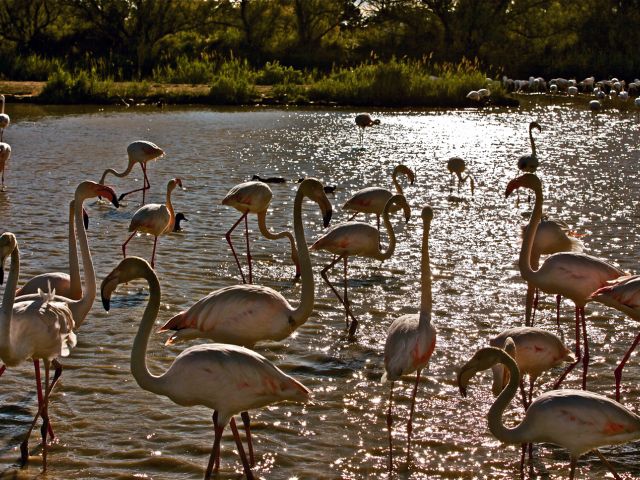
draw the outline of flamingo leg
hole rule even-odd
[[[587,333],[585,316],[584,307],[579,308],[581,318],[583,335],[584,351],[584,355],[582,360],[583,364],[582,390],[586,390],[587,382],[587,375],[589,363],[589,350]]]
[[[526,409],[531,405],[532,401],[532,396],[535,379],[536,378],[534,378],[530,376],[529,379],[529,390],[528,401]]]
[[[217,474],[219,467],[219,461],[220,443],[224,427],[218,425],[218,412],[215,410],[212,416],[212,420],[214,425],[214,441],[205,476],[205,480],[211,479],[212,472]]]
[[[332,269],[335,264],[343,258],[340,255],[327,265],[321,270],[321,275],[326,284],[328,285],[339,300],[344,306],[347,311],[348,316],[350,316],[352,320],[352,328],[355,323],[357,329],[358,323],[348,307],[344,300],[335,288],[331,283],[328,277],[327,272]],[[347,327],[349,326],[348,317],[347,318]]]
[[[249,457],[249,462],[252,467],[255,465],[254,454],[250,426],[250,418],[248,412],[241,412],[241,416],[244,426],[248,445]]]
[[[33,360],[36,380],[37,388],[38,407],[38,411],[34,419],[34,423],[36,421],[40,414],[44,400],[42,391],[40,371],[39,360]],[[51,390],[57,381],[61,373],[61,366],[55,359],[54,361],[58,365],[60,365],[60,371],[58,374],[58,369],[56,365],[56,372],[53,380],[51,386]],[[53,439],[55,435],[52,428],[49,423],[48,433],[49,431],[49,436]]]
[[[574,480],[575,476],[575,471],[577,462],[577,458],[572,456],[571,458],[570,469],[570,475],[569,480]]]
[[[629,359],[631,354],[635,349],[640,341],[640,332],[635,338],[632,344],[625,354],[620,363],[617,367],[614,372],[615,380],[615,393],[616,401],[620,402],[620,390],[622,374],[623,369]]]
[[[537,295],[538,289],[533,286],[532,284],[528,283],[527,286],[527,291],[525,299],[525,326],[533,326],[535,315],[537,308]]]
[[[348,268],[347,261],[348,257],[344,255],[344,270],[343,274],[344,302],[345,308],[347,309],[349,308],[348,291],[348,276],[347,272]],[[349,316],[347,312],[345,312],[346,317],[345,319],[348,325],[349,321]]]
[[[600,459],[605,465],[613,475],[616,480],[622,480],[611,463],[607,460],[601,452],[596,448],[593,451]]]
[[[122,247],[123,257],[126,258],[126,247],[127,245],[131,240],[137,232],[137,230],[134,230],[134,231],[127,239],[123,244]]]
[[[378,239],[378,244],[380,251],[382,248],[381,243],[380,224],[380,215],[376,215],[377,221]]]
[[[247,257],[249,268],[249,275],[248,273],[249,280],[249,284],[252,284],[252,265],[249,240],[248,221],[248,217],[249,216],[245,215],[245,232],[247,251]]]
[[[151,264],[152,270],[154,267],[154,261],[155,257],[156,249],[158,238],[156,235],[154,238],[154,242],[152,254],[151,259]]]
[[[417,370],[416,375],[416,381],[413,390],[410,410],[408,422],[407,427],[407,467],[410,463],[411,438],[412,434],[412,421],[415,408],[415,401],[418,387],[419,383],[421,370]]]
[[[392,381],[391,383],[389,399],[389,403],[386,422],[387,423],[388,435],[389,450],[388,465],[389,473],[391,473],[393,469],[393,458],[392,435],[392,426],[393,422],[392,413],[392,406],[393,392],[394,382]]]
[[[524,382],[523,378],[521,376],[519,384],[521,395],[521,399],[523,407],[525,411],[528,409],[527,398],[525,391]]]
[[[236,424],[235,420],[232,416],[230,423],[230,426],[234,437],[243,466],[247,480],[255,480],[253,475],[242,444]]]
[[[348,221],[353,221],[360,212],[357,212],[355,213],[350,217]]]
[[[560,311],[561,295],[557,295],[556,298],[556,303],[557,323],[557,327],[559,331],[560,329]]]
[[[145,205],[145,194],[146,190],[150,188],[150,186],[146,172],[146,165],[143,163],[141,163],[141,167],[143,172],[144,179],[142,188],[135,189],[128,192],[122,193],[117,200],[121,201],[127,196],[132,193],[140,191],[144,192],[143,193],[143,200],[142,204]]]
[[[43,467],[43,472],[47,471],[47,435],[50,422],[48,411],[48,405],[50,393],[51,391],[49,383],[50,371],[50,363],[48,360],[44,360],[45,372],[45,387],[46,387],[43,406],[41,414],[43,422],[41,427],[42,445]]]
[[[243,283],[247,283],[244,276],[241,265],[232,243],[231,238],[231,234],[241,221],[248,215],[248,210],[240,217],[236,223],[226,232],[225,237],[231,249],[235,259],[241,275]]]
[[[2,364],[4,365],[0,366],[0,376],[2,376],[2,375],[6,369],[6,365]]]
[[[576,307],[576,358],[575,362],[570,364],[567,368],[555,383],[552,388],[557,389],[566,377],[576,366],[580,361],[582,356],[580,346],[580,316],[579,309],[580,308]]]

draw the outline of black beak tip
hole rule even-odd
[[[110,298],[105,298],[103,295],[102,298],[102,303],[105,310],[106,311],[108,312],[110,309]]]
[[[122,194],[118,200],[115,196],[112,199],[112,204],[116,207],[114,208],[119,208],[119,201],[123,200],[122,199]]]
[[[467,391],[466,387],[460,386],[459,388],[461,396],[465,398],[467,397]]]
[[[83,222],[85,230],[88,229],[89,225],[89,217],[87,213],[85,212],[83,212]]]
[[[326,229],[329,225],[331,220],[332,215],[332,211],[331,210],[327,212],[328,213],[324,216],[323,221],[324,226]]]
[[[0,285],[3,285],[4,281],[4,268],[2,267],[0,267]]]

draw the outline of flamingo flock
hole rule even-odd
[[[62,374],[61,360],[73,354],[79,328],[88,318],[97,293],[96,275],[88,242],[85,200],[105,197],[116,209],[127,195],[142,190],[142,206],[133,213],[122,249],[123,259],[101,280],[100,297],[107,312],[119,285],[142,279],[150,292],[132,344],[130,360],[131,375],[141,389],[185,407],[202,406],[212,411],[213,443],[203,478],[218,476],[224,428],[229,424],[246,479],[254,479],[255,456],[248,411],[287,401],[305,403],[315,396],[311,390],[254,349],[262,342],[298,341],[294,333],[309,320],[317,307],[312,252],[327,251],[334,258],[317,272],[345,309],[347,342],[357,342],[358,321],[353,314],[348,294],[348,257],[358,256],[384,261],[393,257],[398,241],[390,216],[400,210],[408,223],[412,207],[421,211],[422,231],[419,311],[395,317],[388,327],[384,349],[382,382],[390,382],[386,421],[387,444],[385,448],[389,477],[395,469],[393,424],[394,386],[406,376],[415,374],[406,427],[406,468],[411,469],[413,424],[422,372],[436,355],[436,326],[446,325],[447,311],[434,311],[430,248],[431,228],[438,229],[438,215],[430,205],[416,205],[411,194],[403,191],[397,175],[404,175],[414,185],[415,172],[407,165],[397,165],[391,174],[395,193],[385,188],[366,186],[354,193],[341,209],[349,218],[325,231],[309,247],[304,225],[314,223],[313,214],[303,217],[304,200],[311,200],[319,209],[318,223],[328,228],[334,212],[324,184],[309,176],[298,183],[291,213],[294,231],[270,232],[265,217],[274,194],[267,183],[287,183],[259,177],[231,188],[220,204],[237,209],[242,214],[225,235],[243,283],[216,289],[168,320],[162,318],[161,284],[171,280],[160,277],[155,264],[158,238],[178,232],[185,215],[174,211],[171,193],[183,183],[179,177],[168,180],[165,204],[145,204],[145,191],[151,188],[146,163],[166,155],[164,149],[143,139],[128,146],[129,165],[123,173],[105,169],[100,182],[80,181],[68,206],[69,272],[41,273],[19,287],[20,237],[10,232],[0,233],[0,285],[5,283],[0,312],[0,374],[28,360],[34,363],[38,407],[20,446],[22,464],[29,462],[29,436],[41,417],[42,470],[47,472],[54,434],[48,403]],[[538,122],[528,124],[532,154],[516,159],[515,166],[525,173],[506,183],[505,197],[522,188],[536,195],[533,210],[523,234],[517,266],[527,287],[522,326],[509,328],[492,338],[462,366],[448,365],[463,396],[467,395],[470,380],[483,370],[492,369],[494,402],[487,415],[490,431],[499,441],[523,445],[522,470],[526,445],[544,442],[566,448],[570,456],[569,478],[575,478],[578,457],[593,450],[617,479],[621,477],[597,448],[640,440],[640,417],[619,403],[623,369],[640,340],[639,333],[615,370],[614,399],[587,391],[589,357],[585,304],[596,301],[640,321],[640,280],[607,261],[582,252],[584,245],[564,222],[544,218],[542,181],[536,174],[539,165],[532,130],[543,130]],[[254,283],[248,224],[248,214],[256,214],[260,233],[269,240],[287,239],[300,284],[297,305],[293,306],[281,291]],[[560,330],[560,295],[575,303],[575,357],[558,334],[533,326],[539,291],[558,296],[557,325]],[[159,376],[151,372],[147,363],[149,341],[154,331],[168,333],[167,346],[204,338],[210,342],[186,347]],[[143,187],[120,195],[103,183],[108,174],[125,177],[138,162],[144,174]],[[155,236],[150,261],[126,255],[126,246],[140,232]],[[458,178],[458,189],[469,178],[473,195],[476,182],[461,157],[452,157],[443,167]],[[230,235],[244,219],[248,270],[246,277]],[[520,389],[524,419],[514,427],[504,425],[503,414]],[[534,396],[534,383],[543,375],[550,375],[568,361],[569,365],[555,382],[552,390]],[[560,388],[577,363],[583,363],[582,390]],[[344,271],[342,296],[328,278],[328,273],[342,260]],[[361,146],[364,129],[382,123],[367,114],[357,115]],[[378,225],[353,220],[358,213],[375,213]],[[248,449],[246,453],[234,416],[242,418]],[[0,165],[4,172],[3,145],[0,141]],[[4,266],[9,260],[10,267],[6,285]],[[382,233],[388,237],[388,246],[383,248]],[[44,364],[44,382],[41,377],[40,362]],[[469,415],[478,415],[469,404]]]

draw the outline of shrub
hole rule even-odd
[[[307,75],[303,72],[295,69],[291,66],[287,67],[282,66],[277,60],[275,63],[267,62],[263,68],[257,72],[256,79],[256,84],[261,85],[292,84],[300,85],[305,83]]]

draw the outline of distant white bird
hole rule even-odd
[[[419,313],[404,315],[394,320],[388,330],[384,353],[385,372],[381,381],[391,381],[387,422],[389,438],[389,472],[393,470],[392,425],[392,402],[394,381],[399,379],[403,376],[416,372],[416,381],[413,391],[407,429],[407,465],[410,461],[410,455],[412,424],[416,395],[419,382],[421,369],[427,365],[435,348],[436,340],[436,331],[431,323],[432,317],[432,301],[431,274],[429,252],[429,233],[433,212],[431,206],[425,206],[422,211],[423,227],[421,274],[421,300]]]
[[[4,174],[7,162],[10,158],[11,154],[11,147],[8,143],[0,142],[0,166],[1,182],[0,189],[4,190],[4,186],[5,176]]]
[[[5,113],[5,96],[0,93],[0,100],[2,104],[0,115],[0,142],[4,141],[3,140],[4,129],[10,124],[10,119],[9,115]]]
[[[132,232],[122,246],[123,255],[126,259],[126,247],[129,242],[138,231],[154,235],[154,244],[151,259],[151,265],[153,269],[157,242],[158,237],[163,234],[173,232],[175,221],[175,215],[171,200],[171,195],[174,189],[178,186],[182,188],[182,182],[180,178],[174,178],[168,182],[166,196],[166,204],[148,204],[138,209],[131,220],[128,232]]]
[[[640,107],[640,97],[636,97],[634,101],[635,106]]]
[[[379,119],[373,119],[369,113],[361,113],[356,115],[355,120],[356,125],[360,128],[359,133],[361,147],[363,143],[364,132],[367,127],[371,127],[374,125],[378,125],[381,123]]]
[[[131,257],[123,260],[102,282],[101,295],[104,308],[109,312],[112,293],[119,284],[142,278],[149,282],[149,300],[144,312],[131,352],[131,373],[140,387],[156,395],[166,396],[179,405],[186,406],[202,405],[214,410],[213,417],[215,439],[205,476],[205,480],[218,471],[220,443],[225,426],[230,423],[247,479],[254,478],[243,448],[234,417],[237,413],[287,400],[304,402],[309,399],[310,390],[298,381],[287,375],[264,357],[244,347],[222,344],[206,344],[189,347],[178,355],[170,366],[163,374],[156,376],[148,370],[146,359],[147,345],[158,314],[161,298],[161,291],[158,277],[146,261],[137,257]]]
[[[473,101],[480,101],[481,97],[478,91],[472,90],[465,97]]]

